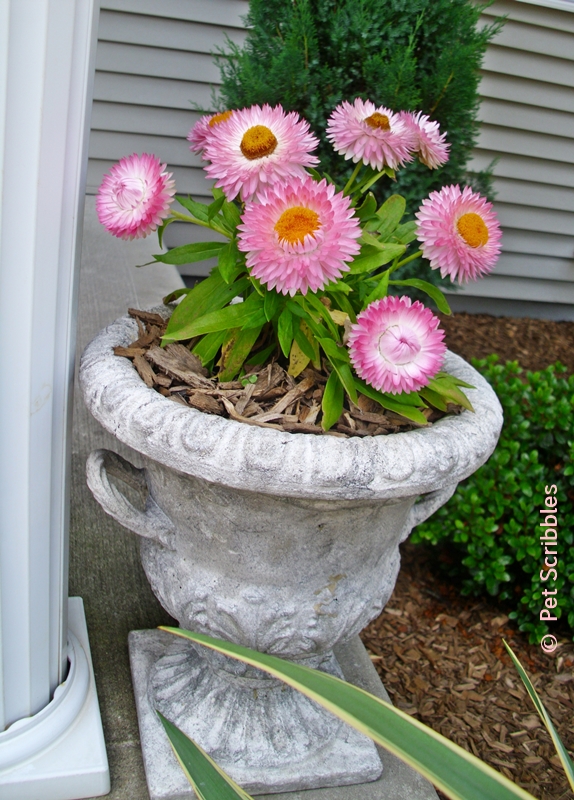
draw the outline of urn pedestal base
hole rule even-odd
[[[300,800],[299,790],[305,789],[305,800],[437,800],[432,786],[415,772],[385,751],[378,750],[385,767],[381,776],[381,763],[372,742],[345,726],[335,740],[305,760],[273,770],[261,770],[258,777],[256,768],[242,774],[225,763],[220,764],[250,793],[279,800]],[[152,705],[150,683],[157,672],[156,666],[174,644],[174,637],[162,631],[133,631],[129,638],[130,658],[147,783],[151,800],[190,800],[194,795],[174,755]],[[349,643],[335,648],[345,679],[384,698],[388,698],[358,637]]]

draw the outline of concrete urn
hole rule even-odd
[[[347,439],[284,432],[247,425],[184,407],[147,388],[128,359],[113,355],[113,346],[128,346],[138,335],[135,319],[123,317],[98,334],[84,352],[79,376],[86,404],[100,424],[140,455],[141,469],[108,450],[91,453],[87,466],[88,486],[105,511],[140,537],[142,563],[156,597],[181,626],[341,675],[332,647],[352,638],[380,613],[392,594],[400,564],[399,545],[410,532],[449,499],[459,482],[480,467],[494,450],[502,423],[502,412],[494,391],[469,364],[448,352],[444,369],[477,387],[467,393],[476,411],[444,418],[430,427],[397,434]],[[364,782],[377,778],[382,769],[373,744],[301,695],[260,672],[165,634],[147,673],[148,702],[196,740],[249,792],[276,792]],[[113,478],[146,493],[145,509],[137,509]]]

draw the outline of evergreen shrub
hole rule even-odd
[[[379,202],[395,192],[407,197],[407,209],[413,214],[428,193],[450,183],[467,183],[466,166],[478,136],[479,70],[488,42],[500,28],[500,21],[482,27],[478,23],[484,5],[464,0],[251,0],[247,21],[249,28],[243,49],[230,43],[218,58],[222,76],[221,98],[224,108],[240,108],[254,104],[281,104],[286,111],[295,110],[307,120],[321,141],[318,152],[323,168],[339,184],[346,182],[353,166],[336,156],[325,136],[326,120],[340,102],[360,97],[394,110],[421,110],[439,123],[451,145],[450,161],[442,168],[431,171],[416,161],[400,171],[396,184],[377,190]],[[488,195],[491,177],[488,171],[476,174],[471,181],[476,190]]]
[[[416,528],[411,538],[413,542],[425,542],[448,546],[448,571],[460,580],[462,593],[477,595],[488,593],[513,607],[510,616],[518,622],[520,629],[529,633],[531,642],[538,642],[545,633],[554,632],[551,626],[574,628],[574,377],[563,377],[564,368],[559,364],[538,372],[523,372],[515,361],[500,366],[496,355],[484,360],[473,362],[495,389],[504,410],[504,425],[497,448],[487,463],[459,486],[452,499],[429,520]],[[540,573],[544,566],[544,548],[538,539],[542,534],[540,509],[545,507],[545,486],[557,486],[557,502],[558,563],[556,580],[541,581]],[[553,613],[561,622],[540,622],[540,610],[544,608],[543,589],[556,590],[557,606]]]

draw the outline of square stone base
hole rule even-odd
[[[147,688],[150,669],[161,653],[170,634],[152,630],[131,632],[129,640],[132,672],[146,777],[151,800],[188,800],[195,796],[176,759],[161,725],[149,701]],[[258,795],[263,800],[364,800],[437,800],[437,795],[430,783],[389,753],[378,748],[384,767],[382,777],[368,783]],[[346,680],[386,700],[388,696],[360,640],[357,638],[335,649],[335,653]],[[315,778],[322,773],[329,775],[338,759],[344,759],[344,752],[326,755],[324,762],[315,765]]]

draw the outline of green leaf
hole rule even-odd
[[[363,310],[371,303],[379,299],[386,297],[388,292],[389,278],[391,273],[388,269],[382,275],[381,279],[375,288],[365,299],[363,305]]]
[[[357,274],[369,272],[393,260],[405,252],[405,246],[391,243],[378,243],[376,246],[372,245],[370,249],[363,255],[358,257],[351,263],[350,270],[350,274]]]
[[[241,218],[239,210],[234,202],[224,202],[221,210],[225,221],[233,232],[241,222]]]
[[[223,350],[222,361],[218,378],[221,381],[230,381],[234,379],[239,372],[261,332],[262,325],[255,327],[251,327],[247,329],[235,329],[228,332],[226,339],[223,344]]]
[[[294,324],[293,315],[289,308],[285,307],[280,315],[278,319],[278,329],[277,333],[280,346],[284,356],[289,357],[292,342],[294,335]]]
[[[154,255],[154,259],[163,263],[175,265],[181,265],[205,260],[218,255],[225,245],[223,242],[198,242],[174,248],[166,253]]]
[[[477,387],[467,383],[461,379],[448,373],[441,371],[436,374],[435,378],[440,379],[438,378],[447,380],[454,385],[472,389]]]
[[[179,339],[185,339],[204,334],[239,327],[256,327],[265,323],[265,317],[263,311],[263,302],[259,295],[253,293],[244,302],[226,306],[222,310],[213,311],[198,318],[185,328],[179,335]]]
[[[261,365],[265,363],[269,357],[276,349],[276,344],[274,343],[264,349],[258,352],[245,361],[245,365]]]
[[[329,360],[333,368],[337,373],[345,390],[349,396],[353,403],[357,404],[358,400],[356,389],[354,383],[354,377],[352,373],[350,365],[335,361]]]
[[[221,209],[225,201],[225,197],[222,193],[221,196],[214,200],[208,207],[208,221],[211,221],[218,213]]]
[[[265,294],[264,299],[264,312],[267,320],[270,321],[276,316],[282,304],[283,297],[273,289],[268,289]]]
[[[397,227],[405,212],[406,202],[402,196],[398,195],[391,195],[378,210],[376,214],[381,220],[377,228],[380,238],[383,240],[387,239],[390,235]]]
[[[322,317],[330,331],[331,335],[336,338],[338,338],[338,334],[337,327],[330,314],[328,309],[314,293],[309,292],[304,299],[305,306],[311,306]]]
[[[521,663],[507,642],[503,639],[504,645],[512,660],[517,671],[530,697],[541,720],[545,726],[553,741],[555,749],[561,762],[571,787],[574,792],[574,763],[570,757],[554,726],[546,709],[539,697],[534,687]]]
[[[415,278],[404,280],[396,280],[390,281],[390,284],[400,286],[410,286],[416,288],[430,296],[434,301],[440,312],[449,315],[452,313],[449,305],[446,299],[440,289],[432,284],[423,280]]]
[[[232,240],[223,247],[219,253],[218,264],[220,273],[226,283],[230,284],[238,276],[237,265],[237,260],[239,256],[239,252],[236,240]]]
[[[425,387],[419,390],[419,394],[431,405],[436,408],[442,411],[447,411],[447,405],[443,397],[439,394],[435,392],[427,387]]]
[[[208,222],[208,206],[193,200],[191,197],[185,197],[177,195],[175,199],[188,211],[197,219],[204,222]]]
[[[168,225],[175,221],[174,217],[166,219],[157,229],[159,247],[162,248],[163,246],[163,235]]]
[[[350,363],[349,353],[345,346],[339,346],[332,338],[319,338],[319,343],[327,355],[330,359],[339,363]]]
[[[200,358],[203,366],[204,366],[214,359],[222,345],[227,333],[226,331],[218,331],[213,333],[205,335],[194,347],[192,352]]]
[[[200,746],[188,737],[158,711],[156,712],[163,725],[177,759],[199,800],[253,800],[253,798],[249,795],[227,775],[223,771]]]
[[[456,386],[446,379],[442,379],[432,378],[434,379],[429,379],[428,388],[446,398],[452,402],[462,406],[470,411],[474,411],[472,404],[470,402],[464,393]]]
[[[362,221],[368,220],[375,214],[377,206],[375,196],[370,192],[369,192],[360,206],[355,209],[355,215]]]
[[[188,294],[193,290],[190,288],[181,288],[176,290],[175,290],[167,295],[162,299],[162,303],[166,305],[173,302],[180,297]]]
[[[453,800],[533,800],[532,796],[468,752],[402,711],[359,688],[326,673],[212,637],[179,629],[166,627],[162,629],[205,646],[260,669],[283,681],[334,713],[341,719],[372,739],[418,771]]]
[[[211,273],[209,277],[199,283],[189,292],[175,309],[169,320],[162,342],[181,340],[192,337],[186,335],[187,330],[195,320],[209,312],[223,307],[234,298],[246,290],[250,282],[245,278],[229,286],[225,284],[217,267]]]
[[[354,378],[354,382],[356,387],[359,392],[379,403],[384,408],[402,416],[420,425],[427,425],[428,423],[422,412],[412,405],[396,400],[385,393],[380,392],[367,384],[359,378]]]
[[[301,328],[301,325],[305,324],[301,319],[294,327],[294,337],[296,342],[303,353],[311,360],[316,360],[316,355],[317,355],[313,346]]]
[[[322,428],[326,431],[330,429],[337,421],[341,415],[343,410],[344,391],[343,386],[337,373],[334,369],[328,378],[322,400]]]
[[[417,238],[416,234],[418,225],[416,221],[412,220],[401,225],[396,228],[392,235],[393,238],[406,245],[408,244]]]

